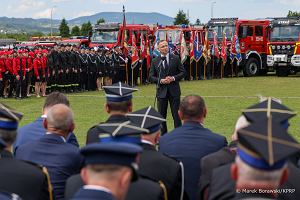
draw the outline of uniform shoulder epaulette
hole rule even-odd
[[[51,183],[50,176],[48,172],[48,169],[45,167],[41,165],[37,164],[33,162],[28,161],[24,161],[24,162],[29,164],[35,167],[40,170],[41,170],[41,171],[45,176],[47,181],[49,196],[49,200],[53,200],[53,188]]]

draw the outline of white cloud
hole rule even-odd
[[[18,5],[14,10],[13,8],[14,12],[18,13],[22,12],[20,13],[26,12],[34,8],[34,9],[38,9],[42,8],[45,4],[46,3],[42,1],[30,0],[21,0]]]
[[[100,3],[107,4],[118,4],[125,3],[126,0],[100,0]]]
[[[38,12],[37,12],[33,14],[33,18],[50,18],[51,16],[50,17],[51,13],[51,8],[48,8],[42,11]]]
[[[75,18],[85,16],[89,16],[97,13],[93,11],[83,11],[78,13],[73,17]]]
[[[300,1],[298,0],[275,0],[282,4],[287,5],[289,5],[300,6]],[[297,9],[296,7],[295,9]]]
[[[52,0],[53,3],[58,3],[70,1],[72,0]]]
[[[209,2],[206,0],[170,0],[171,2],[182,3],[196,3],[199,2],[197,3],[204,2]]]

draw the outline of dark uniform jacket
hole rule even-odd
[[[0,160],[0,191],[6,191],[10,193],[14,193],[18,195],[25,200],[48,200],[50,195],[48,188],[48,183],[47,178],[40,167],[33,164],[28,163],[12,158],[12,154],[10,154],[6,151],[1,151],[5,156],[5,158],[1,157]]]
[[[179,82],[185,75],[185,71],[178,56],[177,56],[173,54],[169,54],[169,61],[168,66],[164,68],[162,62],[161,55],[152,60],[149,76],[150,80],[151,81],[155,83],[158,84],[157,91],[157,97],[160,98],[166,98],[169,93],[172,97],[176,97],[181,95],[181,91],[180,89]],[[160,80],[168,76],[174,76],[175,80],[176,81],[169,83],[171,84],[160,84]]]
[[[96,125],[89,129],[87,133],[87,137],[86,144],[98,142],[100,142],[100,140],[99,135],[105,133]],[[105,123],[117,123],[121,122],[130,121],[128,120],[130,119],[123,115],[113,115],[109,117]]]
[[[180,199],[182,191],[182,171],[179,163],[175,160],[159,152],[157,152],[154,146],[149,144],[144,143],[142,144],[143,150],[142,154],[141,152],[139,167],[139,171],[138,171],[140,175],[154,179],[156,181],[162,181],[165,185],[167,189],[168,193],[168,198],[173,200]]]
[[[54,194],[56,200],[64,198],[64,194],[65,184],[66,180],[72,175],[78,173],[82,164],[81,156],[78,148],[71,144],[67,143],[61,136],[53,134],[46,134],[38,140],[31,142],[25,144],[19,147],[15,153],[17,159],[29,161],[47,167],[50,176],[51,182],[53,186]]]
[[[231,142],[229,146],[225,147],[218,151],[214,153],[208,155],[202,158],[200,163],[201,169],[201,173],[199,185],[200,190],[199,193],[200,199],[206,199],[203,197],[206,197],[208,193],[207,193],[211,178],[212,172],[214,169],[223,165],[234,162],[236,153],[235,149],[237,145],[237,141],[233,141],[235,142]]]
[[[74,196],[72,199],[73,200],[116,200],[113,196],[113,195],[104,191],[92,189],[87,189],[81,188]]]
[[[231,178],[231,170],[230,172],[231,163],[217,168],[213,171],[211,178],[209,190],[209,200],[222,200],[233,199],[235,195],[235,183]],[[296,167],[293,163],[289,162],[288,167],[289,173],[287,182],[283,184],[280,188],[283,189],[294,189],[294,192],[280,193],[278,199],[288,200],[292,200],[299,199],[300,197],[300,190],[299,186],[300,174],[300,169]]]
[[[163,200],[164,198],[164,194],[162,189],[159,185],[159,184],[155,182],[148,179],[143,178],[139,178],[137,181],[130,184],[126,199],[127,200]],[[71,176],[67,181],[66,184],[65,196],[65,200],[67,200],[71,199],[74,195],[84,184],[79,174]]]
[[[196,196],[198,188],[198,184],[201,171],[200,166],[200,162],[201,158],[209,154],[217,151],[226,146],[227,146],[227,142],[226,138],[215,133],[208,129],[203,127],[200,123],[194,122],[185,122],[182,126],[175,129],[169,133],[164,135],[160,138],[159,145],[159,151],[169,156],[174,157],[178,160],[182,162],[184,166],[184,176],[186,192],[187,192],[190,200],[196,199]]]

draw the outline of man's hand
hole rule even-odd
[[[169,83],[173,82],[174,80],[175,82],[175,78],[172,76],[167,76],[166,79],[168,79]]]
[[[19,82],[20,79],[20,76],[18,75],[17,74],[16,78]]]
[[[165,79],[161,79],[160,83],[163,84],[170,84],[170,79],[166,78]]]

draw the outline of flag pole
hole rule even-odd
[[[214,77],[214,56],[212,56],[213,60],[212,58],[212,80]]]
[[[131,65],[131,85],[133,88],[133,76],[134,68],[132,66],[132,62]]]
[[[203,76],[204,75],[203,77],[205,81],[206,78],[206,66],[207,64],[205,59],[204,61],[204,67],[203,74],[204,72]]]
[[[233,77],[233,62],[231,62],[231,77]]]
[[[128,73],[128,62],[125,63],[126,77],[126,82],[129,86]]]
[[[189,72],[190,76],[190,81],[192,78],[192,63],[190,59],[190,74]]]
[[[143,61],[142,59],[140,70],[140,85],[142,85],[142,80],[143,66]]]
[[[197,60],[195,60],[196,64],[196,77],[195,77],[197,81],[198,79],[198,64]]]

